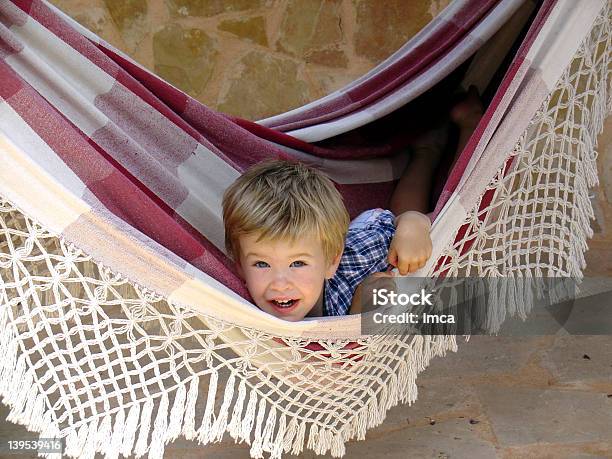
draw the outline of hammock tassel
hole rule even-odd
[[[388,387],[389,387],[388,392],[388,397],[386,405],[385,413],[383,413],[383,420],[386,415],[386,411],[392,407],[398,405],[399,391],[398,379],[394,371],[389,378]]]
[[[145,454],[148,448],[147,443],[150,428],[151,420],[153,409],[153,399],[148,398],[145,403],[141,413],[140,426],[139,436],[135,448],[134,453],[137,459]]]
[[[315,454],[322,455],[326,454],[329,449],[330,449],[332,444],[333,434],[329,429],[325,429],[321,428],[318,432],[318,436],[315,439],[316,442],[314,446],[314,450]]]
[[[255,459],[263,459],[263,435],[262,435],[264,416],[265,418],[266,405],[266,401],[263,397],[259,402],[258,406],[254,439],[250,451],[251,457]]]
[[[262,433],[262,450],[267,452],[271,452],[273,448],[273,436],[276,425],[276,409],[274,405],[270,403],[270,408],[267,416],[265,426]]]
[[[367,426],[368,428],[377,426],[379,423],[379,414],[378,401],[376,395],[373,395],[370,400],[368,407],[367,413],[368,417]]]
[[[92,422],[88,425],[87,436],[82,449],[77,457],[81,459],[94,459],[96,451],[98,437],[97,439],[98,418],[94,418]]]
[[[293,443],[293,446],[291,450],[291,454],[296,455],[300,454],[303,450],[305,439],[306,426],[306,422],[304,419],[299,425],[295,439]]]
[[[366,429],[367,431],[368,417],[369,416],[368,409],[367,405],[360,409],[360,410],[355,416],[351,425],[351,435],[353,435],[359,440],[365,439]]]
[[[108,448],[111,438],[112,425],[111,420],[111,415],[107,414],[103,419],[99,426],[97,431],[95,443],[94,452],[103,452]]]
[[[29,390],[25,404],[21,413],[15,413],[15,418],[14,422],[18,424],[26,425],[30,430],[39,431],[40,417],[42,412],[37,415],[35,411],[43,408],[39,404],[43,401],[43,397],[38,392],[38,388],[34,385],[32,385]]]
[[[343,436],[339,432],[333,436],[331,448],[330,452],[332,457],[339,458],[344,456],[346,452]]]
[[[246,412],[242,420],[241,427],[242,432],[241,437],[245,440],[247,444],[251,444],[250,436],[251,432],[255,419],[257,403],[257,396],[255,390],[251,390],[247,407]]]
[[[274,442],[273,442],[270,453],[271,453],[270,459],[281,459],[284,448],[284,442],[286,431],[287,426],[287,422],[285,413],[282,413],[279,419],[277,431]]]
[[[78,433],[74,428],[70,428],[65,438],[65,443],[64,454],[69,457],[74,456],[74,450],[79,441]]]
[[[381,389],[380,398],[378,405],[377,425],[381,424],[384,420],[386,414],[387,406],[389,395],[388,390],[389,392],[389,387],[385,384],[383,384]]]
[[[17,364],[9,387],[5,397],[6,402],[12,407],[7,418],[8,422],[17,422],[19,415],[23,412],[28,390],[31,386],[32,382],[32,375],[30,371],[26,372],[25,354],[22,354],[17,360]]]
[[[201,444],[207,444],[211,439],[211,430],[213,423],[214,409],[218,378],[218,373],[214,369],[210,375],[209,382],[208,393],[205,410],[203,417],[201,426],[198,432],[198,442]]]
[[[44,414],[46,396],[43,394],[38,394],[34,403],[34,407],[32,410],[29,427],[30,428],[35,431],[40,431],[44,429],[48,425],[43,422],[44,418]],[[56,438],[54,437],[43,437],[46,438]]]
[[[168,426],[166,434],[165,443],[176,440],[181,433],[183,418],[185,411],[185,403],[187,390],[186,389],[186,385],[180,384],[176,392],[174,402],[170,414]]]
[[[41,413],[39,426],[45,426],[40,428],[40,434],[39,438],[59,438],[60,434],[56,424],[52,420],[52,414],[49,410],[44,416]],[[45,457],[53,459],[57,458],[57,455],[54,453],[48,453],[43,455]]]
[[[210,437],[211,441],[221,441],[226,429],[230,406],[233,399],[235,381],[236,377],[232,371],[227,381],[224,394],[224,398],[220,410],[219,415],[211,430]]]
[[[163,392],[160,401],[156,418],[154,424],[149,451],[148,459],[163,459],[163,454],[168,425],[168,412],[169,402],[167,392]]]
[[[296,417],[293,417],[289,423],[286,429],[283,441],[283,450],[286,454],[290,452],[295,438],[298,432],[298,421]]]
[[[191,380],[187,396],[182,432],[186,439],[190,440],[194,439],[196,435],[195,426],[195,414],[199,382],[199,378],[196,374]]]
[[[105,446],[108,448],[105,455],[105,459],[116,459],[119,457],[120,451],[122,444],[122,440],[123,434],[125,430],[125,410],[122,408],[120,408],[116,415],[114,424],[111,433],[111,437],[109,441]]]
[[[138,420],[140,412],[140,403],[134,403],[130,409],[128,415],[125,425],[122,438],[120,451],[122,455],[127,457],[131,454],[135,439],[136,433],[138,426]]]
[[[307,448],[314,450],[317,455],[317,447],[319,440],[319,436],[318,425],[315,423],[313,423],[310,428],[308,440],[307,444]]]
[[[82,424],[78,431],[72,429],[66,440],[66,445],[65,454],[70,457],[78,457],[84,448],[87,439],[88,431],[88,424]]]
[[[407,363],[403,358],[399,363],[397,372],[398,376],[397,375],[398,393],[398,401],[402,403],[405,401],[406,391],[408,387],[408,379],[409,381]]]
[[[31,416],[38,390],[36,386],[32,384],[32,378],[31,373],[29,370],[25,384],[20,389],[16,401],[7,417],[7,421],[23,425],[29,425],[33,419]]]
[[[231,420],[229,424],[228,429],[230,436],[235,440],[242,439],[242,432],[241,425],[242,415],[244,407],[244,403],[246,396],[246,384],[245,379],[241,378],[238,390],[238,395],[234,407],[232,414]]]

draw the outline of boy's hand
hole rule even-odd
[[[429,217],[417,211],[407,211],[396,217],[396,232],[391,242],[388,255],[388,262],[399,270],[400,275],[404,275],[414,272],[423,267],[431,255],[432,251],[432,242],[430,236],[431,223]]]

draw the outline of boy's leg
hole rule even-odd
[[[427,214],[430,210],[429,206],[435,172],[437,168],[448,137],[447,126],[429,131],[419,138],[413,147],[413,155],[397,185],[390,200],[390,210],[396,215],[412,210]],[[459,138],[451,167],[452,168],[480,120],[483,113],[482,103],[475,88],[471,86],[464,98],[452,107],[449,118],[459,127]]]
[[[439,163],[442,149],[435,146],[420,145],[414,147],[411,159],[398,182],[390,200],[390,210],[396,215],[412,210],[420,212],[425,214],[429,212],[429,205],[432,186],[433,185],[434,173]]]

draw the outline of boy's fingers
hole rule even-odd
[[[406,261],[402,260],[399,260],[397,267],[401,275],[405,275],[410,272],[409,271],[410,267],[410,263]]]
[[[427,250],[416,256],[404,256],[393,248],[391,248],[388,255],[388,263],[396,267],[401,275],[412,273],[424,267],[431,254],[431,250]]]
[[[397,253],[394,247],[391,247],[389,250],[387,259],[388,263],[396,267],[397,267]]]

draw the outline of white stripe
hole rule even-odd
[[[105,115],[95,108],[94,103],[96,96],[107,93],[115,83],[115,79],[103,71],[33,19],[29,18],[23,26],[12,26],[11,30],[26,47],[19,53],[8,56],[5,61],[29,84],[40,93],[43,97],[76,125],[87,135],[106,125],[108,120]]]
[[[225,253],[221,201],[225,189],[239,177],[240,173],[200,143],[193,154],[177,168],[180,181],[190,190],[187,198],[176,208],[176,212],[207,238],[212,243]]]
[[[89,211],[90,207],[73,195],[79,196],[86,187],[75,175],[6,103],[0,103],[0,159],[2,166],[0,170],[0,195],[8,199],[29,215],[33,216],[50,231],[60,233],[83,214]]]
[[[567,65],[570,57],[574,56],[586,34],[590,32],[592,24],[603,6],[603,0],[562,0],[554,7],[527,54],[527,59],[533,62],[533,67],[541,70],[542,77],[548,87],[552,89]]]
[[[82,196],[87,187],[73,171],[65,164],[49,146],[45,141],[41,139],[35,131],[5,102],[0,102],[0,129],[8,140],[19,150],[39,167],[52,177],[61,178],[62,186],[68,190],[71,194],[78,196]],[[6,169],[5,164],[1,167]]]

